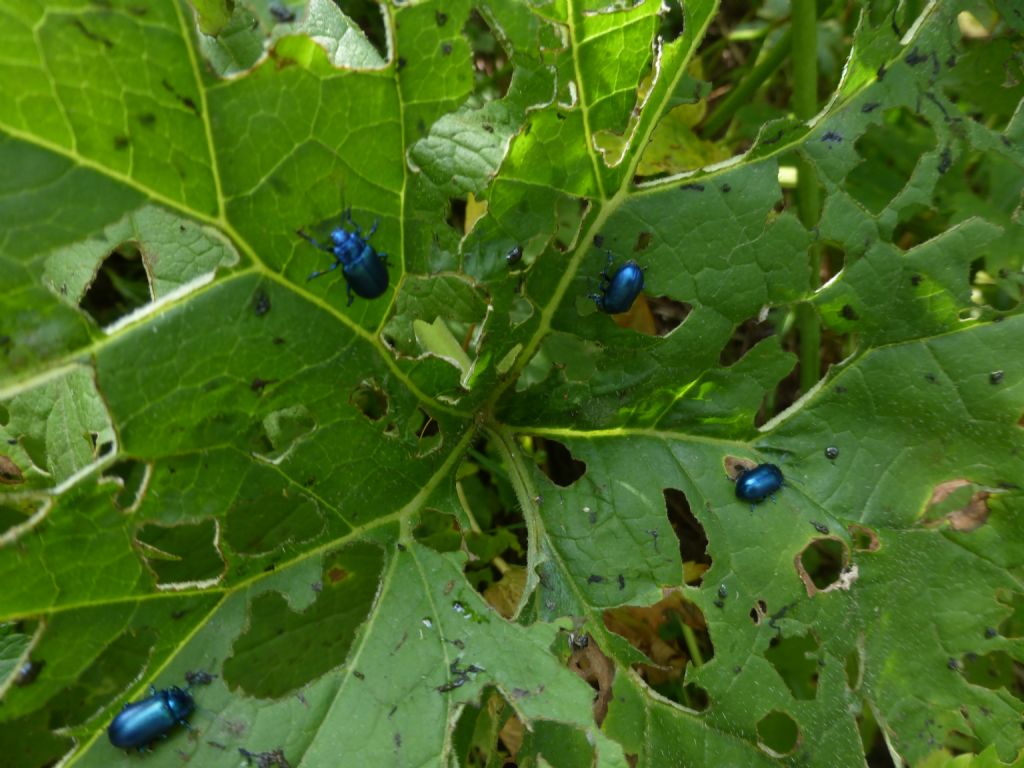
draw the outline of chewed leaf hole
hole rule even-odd
[[[654,319],[656,335],[664,337],[668,335],[683,323],[693,310],[692,304],[682,302],[666,296],[648,296],[647,302]]]
[[[686,666],[701,667],[714,657],[714,651],[704,614],[697,605],[683,598],[679,592],[673,592],[650,607],[627,606],[604,611],[604,623],[608,629],[623,637],[652,661],[653,665],[639,664],[633,666],[650,687],[662,695],[690,709],[703,710],[708,706],[708,696],[704,690],[686,680]]]
[[[776,334],[777,330],[771,319],[749,318],[737,326],[729,340],[721,350],[719,356],[719,364],[724,367],[730,367],[736,363],[752,348],[760,341]]]
[[[774,756],[784,756],[792,753],[796,748],[800,740],[800,733],[796,722],[790,715],[784,712],[775,710],[768,713],[757,723],[758,743],[763,750]]]
[[[509,56],[501,43],[501,39],[495,35],[487,21],[478,11],[472,10],[469,15],[463,31],[473,50],[474,68],[477,74],[475,81],[476,90],[488,101],[504,98],[510,85],[512,77],[512,68],[509,63]],[[444,17],[444,13],[438,12],[436,18]]]
[[[107,469],[105,475],[115,477],[120,481],[121,487],[114,499],[115,506],[124,511],[137,509],[145,493],[146,485],[151,472],[151,467],[146,463],[130,459],[117,462]]]
[[[845,543],[833,537],[820,537],[811,541],[797,557],[797,570],[807,589],[809,595],[825,590],[839,582],[848,561],[848,553]]]
[[[460,198],[451,198],[448,202],[448,213],[446,219],[450,227],[461,235],[465,233],[467,205],[467,200]]]
[[[374,3],[354,3],[345,5],[345,14],[356,24],[376,50],[382,59],[386,58],[388,53],[387,34],[383,9]]]
[[[825,661],[819,654],[821,645],[809,634],[792,636],[778,636],[772,639],[764,655],[785,683],[796,700],[811,700],[815,698],[819,673]]]
[[[389,405],[388,395],[374,380],[365,380],[355,387],[349,395],[349,402],[356,406],[370,421],[377,421],[387,414]]]
[[[426,508],[421,513],[417,524],[413,529],[413,537],[420,543],[438,552],[452,552],[457,551],[463,547],[463,532],[457,520],[453,515],[444,513],[434,508]]]
[[[962,673],[969,683],[994,690],[1004,688],[1018,699],[1024,699],[1024,689],[1021,682],[1024,677],[1024,666],[1004,651],[995,651],[985,654],[969,653],[964,656],[961,665]]]
[[[563,443],[547,438],[542,439],[536,438],[535,443],[537,450],[536,457],[539,467],[548,477],[555,484],[562,487],[570,486],[582,477],[586,471],[586,464],[575,458]]]
[[[487,686],[483,691],[478,702],[474,699],[464,706],[454,728],[455,740],[465,739],[472,744],[470,753],[475,758],[471,764],[481,766],[507,766],[516,765],[516,757],[523,749],[524,736],[530,733],[517,716],[515,708],[493,686]],[[535,729],[540,725],[545,725],[544,721],[534,721],[530,726]]]
[[[136,533],[136,541],[147,565],[155,575],[158,586],[193,584],[209,585],[218,581],[227,568],[217,544],[219,537],[218,524],[211,519],[200,522],[169,526],[145,523]]]
[[[137,246],[126,242],[113,251],[102,263],[80,302],[80,308],[86,312],[101,326],[108,326],[149,302],[151,298],[149,280],[144,262]]]
[[[279,698],[317,679],[344,662],[358,630],[369,612],[378,589],[384,558],[381,548],[361,542],[324,555],[317,585],[311,592],[316,599],[302,610],[297,612],[280,592],[264,592],[251,599],[244,631],[235,640],[231,654],[223,664],[223,677],[228,686],[241,688],[246,694],[262,698]]]
[[[756,626],[761,623],[767,615],[768,608],[766,602],[763,600],[758,600],[751,609],[749,614],[752,621]]]
[[[437,450],[442,445],[442,436],[438,422],[421,408],[418,408],[416,417],[422,420],[416,432],[418,442],[417,451],[417,457],[423,457]]]
[[[855,144],[856,153],[865,159],[846,176],[845,186],[847,191],[875,216],[889,205],[911,177],[917,163],[923,152],[933,149],[936,145],[935,133],[927,122],[909,109],[901,107],[885,111],[881,125],[870,125]]]
[[[856,551],[863,551],[874,552],[880,549],[881,545],[877,533],[870,528],[859,524],[852,524],[848,526],[852,541],[852,548]]]
[[[689,502],[683,492],[673,488],[665,488],[663,492],[669,521],[679,541],[681,559],[684,565],[684,580],[690,584],[700,584],[704,573],[711,565],[711,559],[707,552],[708,540],[703,526],[693,514]]]

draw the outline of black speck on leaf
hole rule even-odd
[[[915,66],[928,60],[928,54],[921,53],[916,46],[905,59],[906,63],[911,66]]]

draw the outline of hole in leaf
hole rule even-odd
[[[871,124],[854,145],[862,161],[846,176],[845,189],[875,216],[887,207],[908,182],[920,157],[936,147],[935,133],[924,119],[908,109],[900,107],[885,111],[880,125]]]
[[[749,614],[752,621],[755,625],[759,625],[767,615],[767,603],[763,600],[758,600],[751,609],[750,614]]]
[[[757,722],[757,730],[760,747],[773,756],[784,756],[792,753],[797,747],[800,737],[798,726],[790,715],[774,709]]]
[[[691,304],[663,296],[647,297],[647,302],[655,321],[655,333],[659,336],[667,336],[685,321],[692,310]]]
[[[714,658],[714,650],[703,613],[695,604],[684,599],[679,592],[673,592],[650,607],[626,606],[604,611],[604,623],[608,629],[623,637],[652,661],[654,665],[642,664],[633,665],[642,678],[657,692],[678,703],[693,709],[702,710],[708,706],[708,694],[701,688],[685,680],[685,669],[688,663],[698,668]]]
[[[973,653],[965,654],[961,668],[962,673],[969,683],[994,690],[1004,688],[1018,699],[1024,699],[1022,684],[1024,680],[1024,666],[1015,660],[1005,651],[995,651],[980,655]]]
[[[537,449],[535,456],[539,467],[548,477],[552,482],[561,487],[567,487],[572,485],[586,473],[586,464],[576,459],[563,443],[547,438],[534,438],[534,442]]]
[[[809,634],[794,636],[780,636],[773,638],[764,654],[765,658],[769,661],[783,680],[796,700],[811,700],[815,698],[820,667],[819,653],[821,645]]]
[[[465,513],[471,520],[470,529],[461,532],[460,543],[469,555],[464,569],[467,579],[499,613],[509,618],[518,606],[526,582],[526,527],[506,472],[499,457],[485,440],[481,439],[470,450],[457,472],[457,492]]]
[[[36,499],[24,498],[19,499],[0,496],[0,536],[4,535],[13,528],[27,523],[32,517],[40,511],[40,501]]]
[[[852,542],[852,546],[855,551],[865,551],[874,552],[879,550],[881,545],[876,532],[872,529],[866,526],[857,523],[848,525],[848,530],[851,536]]]
[[[347,17],[359,27],[381,57],[386,60],[388,54],[387,47],[387,35],[383,13],[387,12],[375,0],[348,0],[344,5],[343,11]]]
[[[663,492],[669,521],[679,541],[681,558],[684,565],[684,580],[689,584],[700,584],[704,574],[711,564],[711,559],[707,552],[708,541],[704,528],[693,514],[688,500],[682,491],[672,488],[665,488]]]
[[[105,259],[80,302],[80,307],[92,317],[99,326],[106,327],[149,302],[151,298],[148,276],[140,251],[135,244],[125,243],[118,247]]]
[[[820,276],[822,285],[845,268],[846,255],[845,249],[836,243],[830,242],[824,242],[821,246],[821,271]]]
[[[505,97],[512,79],[512,70],[508,53],[492,30],[492,24],[476,10],[472,10],[462,30],[472,49],[476,93],[486,101],[492,101]],[[490,15],[489,9],[484,5],[484,14]]]
[[[356,633],[368,614],[378,590],[384,558],[381,548],[361,542],[324,555],[319,592],[313,591],[313,603],[296,612],[280,592],[262,592],[250,602],[245,629],[234,642],[231,655],[223,665],[223,680],[232,688],[239,687],[248,695],[266,699],[282,697],[317,679],[345,661]],[[398,666],[418,653],[413,643],[399,643],[402,635],[399,631],[392,660]],[[411,616],[409,632],[415,632]]]
[[[114,499],[116,507],[122,511],[138,508],[145,491],[145,487],[150,471],[149,465],[140,461],[130,459],[117,462],[106,470],[106,476],[118,477],[121,482],[121,487]]]
[[[659,35],[664,43],[671,43],[684,33],[685,29],[685,18],[684,5],[681,3],[667,3],[663,5],[660,12],[661,20],[659,31]]]
[[[587,642],[572,645],[567,664],[568,668],[594,689],[596,693],[592,707],[594,720],[600,725],[604,721],[612,695],[612,691],[616,670],[614,662],[599,648],[595,640],[586,634]]]
[[[798,558],[799,566],[798,571],[810,594],[813,594],[812,587],[817,591],[824,590],[838,581],[848,560],[847,550],[843,542],[831,537],[815,538],[803,549]]]
[[[457,198],[451,198],[448,202],[448,212],[446,219],[449,226],[461,236],[465,231],[467,203],[467,199]]]
[[[455,517],[432,508],[426,508],[420,515],[419,520],[413,531],[414,538],[420,543],[438,552],[451,552],[459,550],[462,546],[463,537],[462,532]]]
[[[389,404],[387,395],[381,387],[373,380],[364,380],[350,392],[349,402],[356,406],[370,421],[377,421],[387,414]]]
[[[1012,612],[998,627],[998,635],[1009,638],[1017,638],[1024,637],[1024,596],[1018,593],[1014,593],[1010,595],[1002,598],[999,601],[1007,604],[1012,608]]]
[[[226,570],[226,565],[216,545],[217,525],[212,519],[199,522],[172,526],[145,524],[136,533],[136,541],[140,546],[141,553],[147,565],[154,574],[158,585],[185,584],[218,580]]]
[[[884,737],[884,733],[875,718],[869,701],[861,699],[860,712],[857,720],[866,759],[866,764],[871,768],[903,768],[904,764],[901,759],[899,766],[895,764]]]
[[[459,752],[466,757],[465,765],[483,768],[487,766],[505,766],[512,764],[521,750],[526,729],[516,715],[515,710],[495,688],[488,686],[481,692],[480,703],[470,702],[465,705],[455,726],[452,739],[453,744],[460,745]]]
[[[923,205],[915,204],[901,211],[898,223],[894,229],[892,237],[892,242],[903,251],[907,251],[929,240],[945,231],[948,223],[947,217],[941,216],[933,209]]]
[[[724,367],[730,367],[739,361],[751,348],[764,339],[776,334],[775,318],[770,315],[764,320],[756,318],[749,318],[735,328],[730,339],[722,349],[719,356],[719,363]]]
[[[579,768],[598,764],[593,744],[584,729],[567,724],[548,720],[538,720],[528,729],[522,730],[522,743],[515,755],[515,762],[495,763],[495,768],[515,768],[519,766],[579,766]],[[603,717],[595,717],[598,727],[603,721]]]
[[[417,418],[422,420],[416,433],[418,442],[417,451],[417,456],[422,457],[427,455],[438,449],[443,441],[438,422],[434,419],[421,408],[417,408]]]

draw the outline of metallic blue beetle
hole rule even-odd
[[[332,245],[323,245],[302,230],[296,230],[298,234],[314,246],[332,255],[335,259],[335,263],[325,270],[312,273],[307,280],[311,280],[341,267],[347,285],[348,305],[353,304],[354,294],[367,299],[377,298],[385,292],[388,286],[387,255],[376,251],[367,241],[376,232],[378,224],[376,220],[369,232],[364,238],[360,226],[352,221],[350,208],[344,212],[342,225],[332,230],[329,236]],[[345,227],[345,220],[354,227],[354,231]]]
[[[600,274],[602,279],[599,288],[599,293],[590,294],[589,298],[593,299],[598,309],[609,314],[620,314],[628,311],[643,288],[644,282],[643,270],[635,261],[629,260],[615,271],[613,275],[608,275],[607,268],[611,266],[613,258],[611,252],[607,251],[608,264],[605,270]]]
[[[737,498],[750,502],[753,510],[754,504],[770,496],[780,489],[784,482],[783,474],[777,465],[765,463],[750,469],[743,470],[736,478],[736,486],[735,490]]]
[[[154,741],[167,735],[174,726],[179,724],[189,728],[187,719],[195,708],[194,699],[188,691],[175,686],[162,690],[157,690],[154,686],[150,686],[150,696],[137,702],[127,703],[121,711],[113,720],[108,728],[108,738],[115,747],[142,750]]]

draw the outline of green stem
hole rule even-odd
[[[793,105],[796,116],[802,120],[810,120],[817,112],[817,95],[816,0],[792,0],[792,53],[794,84]],[[814,306],[805,302],[798,307],[798,325],[800,333],[800,391],[806,391],[816,384],[820,375],[821,357],[820,352],[821,332]],[[810,229],[817,225],[820,211],[820,192],[812,166],[803,156],[797,158],[798,181],[796,190],[798,214],[803,224]],[[813,243],[808,250],[810,273],[809,291],[815,291],[820,285],[820,248]]]
[[[754,67],[718,105],[704,123],[703,132],[706,137],[715,137],[726,127],[740,107],[749,102],[755,92],[770,76],[776,72],[789,54],[793,35],[792,27],[788,27],[781,36]]]

